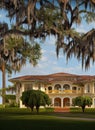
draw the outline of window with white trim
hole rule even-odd
[[[38,84],[38,90],[41,90],[41,84]]]
[[[91,85],[87,84],[86,89],[86,93],[90,93],[90,86]]]

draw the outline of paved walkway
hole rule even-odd
[[[95,118],[86,118],[74,117],[56,117],[56,118],[68,120],[74,120],[87,121],[95,121]]]

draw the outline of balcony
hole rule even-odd
[[[46,92],[45,90],[46,94],[59,94],[57,93],[64,94],[72,94],[70,93],[75,94],[82,94],[81,90],[46,90]]]

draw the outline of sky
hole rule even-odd
[[[56,53],[56,47],[55,45],[56,41],[56,37],[50,36],[49,38],[48,36],[44,42],[40,42],[40,43],[42,50],[42,57],[39,61],[37,66],[35,67],[31,66],[33,65],[27,64],[25,64],[27,65],[23,67],[19,73],[13,73],[11,76],[11,77],[8,77],[8,74],[6,78],[7,85],[7,87],[10,83],[7,81],[11,78],[12,78],[25,75],[44,75],[53,73],[57,73],[62,72],[75,74],[82,75],[95,75],[95,64],[90,66],[90,68],[89,69],[85,71],[85,69],[82,69],[81,62],[79,61],[75,58],[70,59],[67,64],[66,57],[65,55],[64,55],[62,50],[60,51],[59,58],[57,58]],[[82,23],[84,24],[74,26],[78,32],[82,32],[84,33],[92,29],[93,28],[95,28],[95,22],[94,22],[87,25],[86,23]],[[7,20],[8,23],[9,21],[4,15],[4,13],[2,9],[0,12],[0,22],[2,22],[6,20]],[[0,89],[2,85],[2,75],[0,71]],[[1,103],[1,98],[0,101]]]

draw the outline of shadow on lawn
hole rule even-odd
[[[51,118],[49,119],[43,116],[42,118],[42,115],[40,119],[40,116],[36,117],[35,116],[31,119],[11,119],[7,120],[9,119],[1,120],[0,118],[0,130],[8,130],[6,129],[11,130],[33,130],[31,129],[36,130],[64,130],[62,129],[66,130],[70,130],[74,129],[79,130],[81,129],[86,130],[92,129],[90,130],[95,130],[95,122],[91,122],[77,121],[64,120]]]
[[[74,117],[75,115],[75,117],[80,115],[81,116],[85,115],[87,114],[77,113],[58,113],[42,111],[37,116],[36,112],[31,113],[30,109],[0,109],[0,130],[75,130],[73,129],[80,130],[87,130],[92,129],[90,130],[95,130],[95,122],[83,121],[61,119],[55,118],[58,117],[64,116],[65,118],[66,116],[69,117],[69,116]]]

